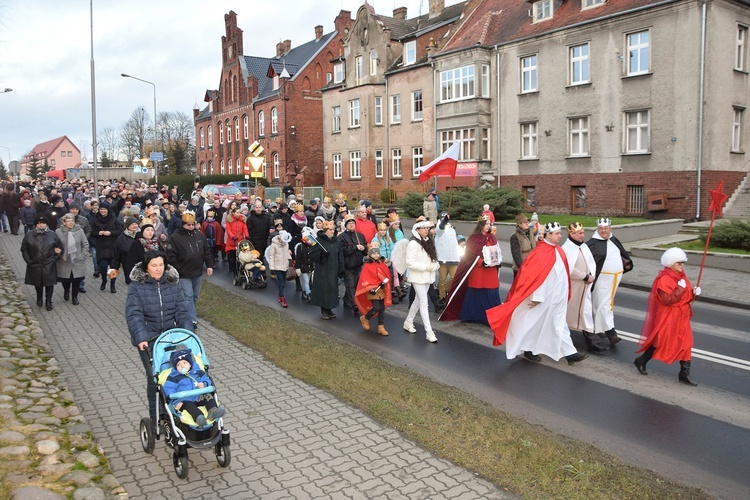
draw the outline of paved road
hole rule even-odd
[[[88,293],[81,296],[81,306],[63,302],[60,287],[56,289],[54,310],[50,313],[32,306],[78,404],[109,461],[113,472],[132,498],[164,499],[183,498],[227,499],[243,498],[436,498],[463,499],[512,497],[471,472],[441,459],[327,393],[296,380],[223,332],[200,320],[199,332],[208,352],[223,404],[228,408],[225,424],[232,432],[232,465],[227,469],[219,468],[211,450],[190,453],[191,468],[188,482],[176,478],[170,454],[163,442],[158,442],[153,456],[143,452],[138,437],[138,422],[145,413],[145,382],[142,367],[127,333],[124,317],[125,284],[120,282],[118,294],[99,291],[97,281],[89,277]],[[22,236],[0,235],[0,249],[7,257],[22,282],[24,265],[19,252]],[[25,287],[28,301],[35,302],[33,287]]]

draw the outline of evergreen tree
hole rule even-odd
[[[33,180],[38,180],[43,174],[38,160],[35,154],[31,158],[30,162],[26,169],[26,174]]]
[[[167,149],[170,166],[170,174],[182,175],[190,173],[190,161],[188,153],[183,142],[181,141],[174,141]]]
[[[47,177],[46,176],[45,174],[53,169],[49,164],[47,160],[45,159],[41,167],[41,178]]]
[[[0,180],[9,180],[9,172],[8,172],[4,163],[2,159],[0,159]]]
[[[103,168],[111,168],[113,163],[106,151],[104,151],[101,156],[100,161],[100,167]]]

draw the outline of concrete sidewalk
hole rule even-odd
[[[190,451],[190,471],[188,481],[178,479],[173,471],[171,451],[159,440],[153,455],[143,453],[137,432],[140,418],[146,415],[145,376],[135,348],[131,346],[123,314],[127,286],[119,278],[117,294],[99,290],[99,280],[91,278],[91,269],[88,275],[87,294],[81,295],[79,307],[63,301],[61,287],[56,287],[53,312],[36,307],[33,287],[22,285],[28,301],[56,356],[66,381],[109,462],[113,473],[131,497],[154,499],[191,498],[219,499],[238,498],[416,498],[477,499],[513,497],[476,475],[434,455],[329,394],[293,378],[232,337],[201,320],[198,331],[212,362],[212,374],[219,388],[220,401],[228,408],[225,424],[231,432],[232,465],[227,469],[219,468],[212,450]],[[21,237],[8,234],[0,234],[0,250],[6,257],[21,283],[26,268],[20,254]]]

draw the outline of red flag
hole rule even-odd
[[[721,217],[723,216],[723,206],[724,202],[728,199],[728,195],[723,194],[723,181],[720,181],[718,186],[716,190],[710,190],[711,198],[711,203],[709,207],[709,212],[715,212],[716,216]]]
[[[455,178],[460,148],[460,142],[457,141],[447,150],[423,169],[419,177],[419,182],[424,182],[434,176],[442,175],[445,176],[449,176],[454,179]]]

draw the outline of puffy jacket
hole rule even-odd
[[[195,382],[201,382],[206,387],[213,385],[212,381],[204,371],[200,369],[199,365],[190,354],[191,368],[188,375],[184,375],[178,372],[175,367],[172,368],[163,386],[164,393],[168,396],[177,392],[188,391],[196,389]],[[172,402],[175,403],[189,401],[197,401],[201,396],[197,395],[183,398]]]
[[[56,247],[62,249],[62,245],[58,236],[53,231],[49,230],[41,231],[35,229],[28,232],[24,237],[21,247],[21,253],[23,258],[27,265],[25,277],[25,284],[36,286],[52,286],[56,284],[57,280],[57,273],[56,262],[60,256],[53,251]]]
[[[205,237],[201,231],[195,227],[191,231],[183,227],[179,229],[170,237],[167,253],[169,264],[175,268],[181,278],[196,278],[202,276],[204,265],[209,268],[214,268],[214,263],[210,247]]]
[[[271,244],[266,253],[268,261],[269,269],[273,271],[285,272],[289,267],[289,261],[291,257],[288,244],[282,240],[280,235],[276,235],[273,239]]]
[[[171,266],[167,265],[164,273],[159,281],[155,280],[139,266],[135,266],[131,272],[130,277],[131,281],[126,300],[126,319],[131,338],[132,345],[137,346],[142,342],[151,340],[167,330],[174,328],[184,328],[192,331],[193,327],[184,293],[179,282],[179,276],[176,270]]]
[[[243,215],[228,213],[226,220],[226,235],[225,252],[235,251],[239,242],[240,241],[249,237],[246,223],[246,219]]]
[[[425,284],[430,284],[434,282],[436,277],[435,272],[440,268],[439,261],[432,261],[430,257],[417,240],[419,236],[416,230],[411,230],[416,239],[413,239],[408,242],[406,253],[406,264],[408,272],[408,281],[412,283]]]
[[[247,226],[250,240],[256,250],[257,250],[263,255],[268,244],[268,238],[270,231],[273,227],[271,217],[268,213],[262,211],[259,215],[252,209],[247,218]]]

